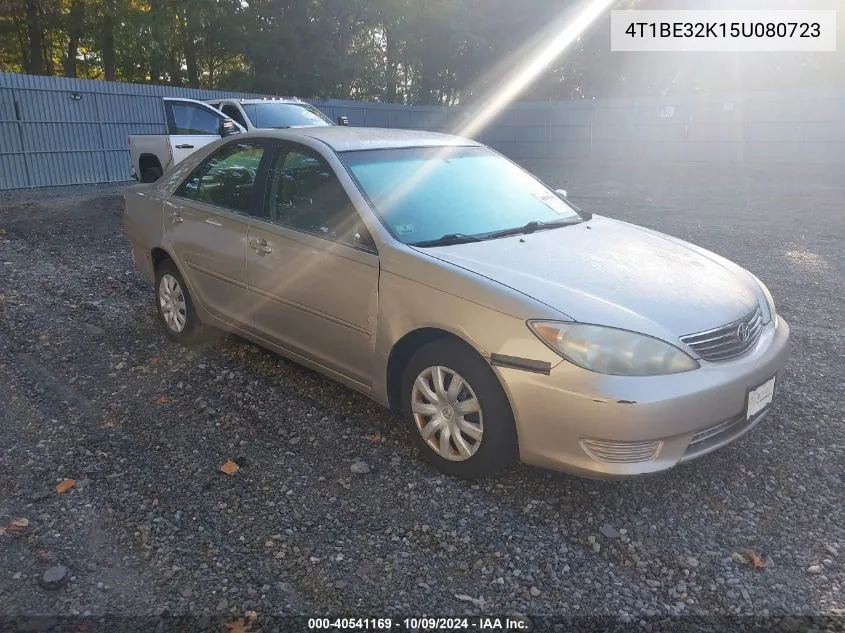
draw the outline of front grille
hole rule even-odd
[[[725,444],[729,443],[755,426],[762,420],[769,411],[768,407],[748,421],[744,414],[734,417],[708,429],[696,433],[691,440],[681,459],[682,462],[686,461],[707,453]]]
[[[725,421],[715,426],[696,433],[691,440],[689,445],[690,449],[697,450],[697,445],[711,439],[726,433],[735,426],[741,424],[747,420],[745,414],[740,415]]]
[[[602,440],[582,439],[579,444],[592,458],[602,462],[615,463],[632,463],[648,461],[655,459],[662,445],[662,441],[618,442]]]
[[[682,336],[681,340],[703,359],[709,361],[723,361],[741,355],[755,345],[763,329],[762,314],[759,306],[754,312],[743,318],[729,324],[704,332]]]
[[[745,413],[740,414],[711,427],[698,432],[693,435],[681,461],[686,461],[731,441],[749,430],[765,417],[771,409],[771,404],[749,420]],[[776,378],[775,387],[775,397],[778,390],[780,381]]]

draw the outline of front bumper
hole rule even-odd
[[[699,369],[675,375],[644,377],[609,376],[588,371],[563,361],[546,375],[495,367],[512,405],[517,426],[521,461],[530,464],[598,478],[625,477],[659,472],[717,449],[745,434],[766,416],[768,408],[747,421],[745,413],[748,393],[776,375],[776,396],[789,348],[789,325],[779,317],[777,327],[767,326],[756,345],[739,358],[717,363],[702,361]]]

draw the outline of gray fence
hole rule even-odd
[[[477,135],[479,139],[517,161],[658,161],[728,163],[804,163],[845,166],[845,94],[832,91],[805,95],[759,93],[751,95],[555,102],[524,102],[513,104]],[[0,189],[121,181],[129,179],[127,140],[128,135],[166,133],[161,96],[177,96],[202,99],[254,95],[159,86],[0,73]],[[351,125],[458,131],[472,115],[470,109],[333,101],[311,101],[330,117],[347,116]]]
[[[166,133],[162,96],[202,99],[260,96],[243,93],[186,89],[173,87],[0,73],[0,189],[124,181],[130,179],[127,140],[128,135]],[[348,116],[351,125],[407,127],[425,127],[428,115],[439,113],[441,109],[338,101],[314,102],[331,117]]]

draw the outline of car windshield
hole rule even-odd
[[[403,243],[414,244],[436,241],[445,236],[485,238],[486,234],[520,228],[531,222],[560,224],[580,221],[580,216],[572,207],[530,174],[496,153],[484,147],[436,147],[432,148],[406,148],[342,152],[340,156],[388,230]]]
[[[268,102],[269,103],[245,103],[241,106],[254,127],[262,129],[276,129],[301,126],[329,126],[333,123],[316,108],[308,104]]]

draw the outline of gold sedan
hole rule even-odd
[[[585,212],[504,157],[472,140],[425,132],[336,127],[253,132],[223,139],[194,153],[154,183],[135,187],[125,197],[124,225],[138,268],[156,283],[156,307],[169,337],[190,345],[215,328],[234,332],[401,411],[423,456],[443,472],[472,478],[521,461],[596,477],[630,476],[660,471],[724,446],[752,429],[770,410],[789,348],[789,326],[776,312],[770,292],[754,275],[718,255],[657,232]]]

